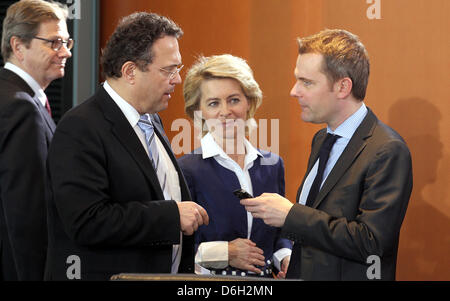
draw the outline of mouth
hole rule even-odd
[[[175,91],[173,90],[171,90],[164,93],[164,95],[168,97],[170,99],[171,98],[171,94]]]
[[[307,105],[302,103],[299,99],[298,102],[302,110],[306,109],[307,107]]]
[[[230,127],[234,125],[235,120],[233,119],[227,119],[221,122],[221,123],[224,128],[226,127]]]
[[[53,64],[60,68],[65,68],[66,65],[65,62],[60,62],[62,63],[55,63]]]
[[[224,121],[221,122],[222,127],[225,129],[233,128],[236,127],[241,128],[239,127],[245,126],[245,121],[242,119],[238,118],[236,119],[228,119]]]

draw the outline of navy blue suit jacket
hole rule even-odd
[[[203,207],[208,213],[210,220],[209,225],[200,226],[195,235],[196,249],[201,242],[216,241],[231,241],[237,238],[247,238],[248,233],[247,212],[233,192],[241,187],[235,173],[223,167],[213,158],[202,159],[201,151],[194,151],[194,153],[183,156],[178,161],[188,184],[193,200]],[[276,155],[260,150],[264,157],[258,156],[253,165],[249,170],[254,196],[258,196],[265,192],[276,193],[285,196],[284,165],[282,159]],[[282,248],[292,248],[289,240],[280,238],[280,229],[266,225],[262,219],[254,218],[250,238],[256,245],[264,251],[265,261],[271,260],[274,252]],[[261,162],[269,162],[269,157],[272,164],[265,165]]]

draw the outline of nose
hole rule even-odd
[[[180,84],[182,83],[182,79],[180,74],[181,73],[177,72],[174,77],[170,80],[170,84],[174,85],[176,84]]]
[[[219,113],[220,117],[225,117],[225,118],[231,115],[231,112],[229,107],[226,101],[220,106],[220,110]]]
[[[64,43],[60,49],[59,49],[58,53],[59,57],[68,58],[70,58],[72,55],[71,51],[67,48],[65,44]]]
[[[290,96],[292,97],[299,98],[300,96],[300,88],[299,90],[300,86],[298,81],[297,81],[292,88],[290,92]]]

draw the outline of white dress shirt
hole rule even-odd
[[[13,72],[23,79],[30,87],[33,91],[40,102],[44,107],[45,109],[46,105],[47,97],[42,88],[34,78],[22,69],[19,67],[9,62],[7,62],[4,67],[4,68],[9,70]]]
[[[231,159],[215,141],[212,135],[208,133],[201,139],[202,159],[213,158],[223,167],[235,173],[241,188],[253,195],[253,190],[249,170],[253,165],[258,156],[264,157],[247,139],[243,139],[246,152],[243,169],[235,161]],[[195,258],[196,274],[208,274],[212,273],[206,268],[225,269],[228,265],[228,242],[224,241],[214,241],[210,242],[204,242],[199,245]],[[283,258],[291,254],[291,250],[287,248],[283,248],[274,253],[273,258],[275,266],[280,269],[280,263]],[[248,227],[247,238],[250,239],[253,217],[251,213],[247,212]]]
[[[181,202],[181,191],[179,181],[178,173],[158,136],[155,134],[154,138],[157,145],[160,158],[160,168],[165,168],[167,175],[167,181],[166,186],[163,192],[166,200],[174,200],[177,202]],[[103,86],[106,91],[118,106],[125,116],[138,137],[148,156],[149,154],[148,147],[146,142],[145,135],[140,128],[138,124],[140,117],[140,115],[135,108],[114,91],[106,80]],[[171,272],[174,274],[177,273],[181,258],[182,238],[182,232],[180,232],[180,244],[173,245],[172,268]]]
[[[325,168],[322,182],[321,187],[330,173],[339,158],[348,144],[354,133],[361,123],[365,117],[368,111],[364,103],[363,102],[360,108],[333,131],[327,126],[327,133],[341,136],[337,140],[333,146],[331,150],[330,155]],[[311,187],[317,174],[319,162],[318,158],[313,167],[307,177],[303,186],[298,202],[301,204],[305,205],[307,200],[308,195]]]

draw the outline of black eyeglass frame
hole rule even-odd
[[[70,38],[66,41],[62,40],[64,39],[59,38],[52,40],[39,37],[36,36],[32,38],[52,43],[51,48],[55,51],[59,51],[65,43],[67,49],[70,50],[72,49],[74,44],[74,40]]]

